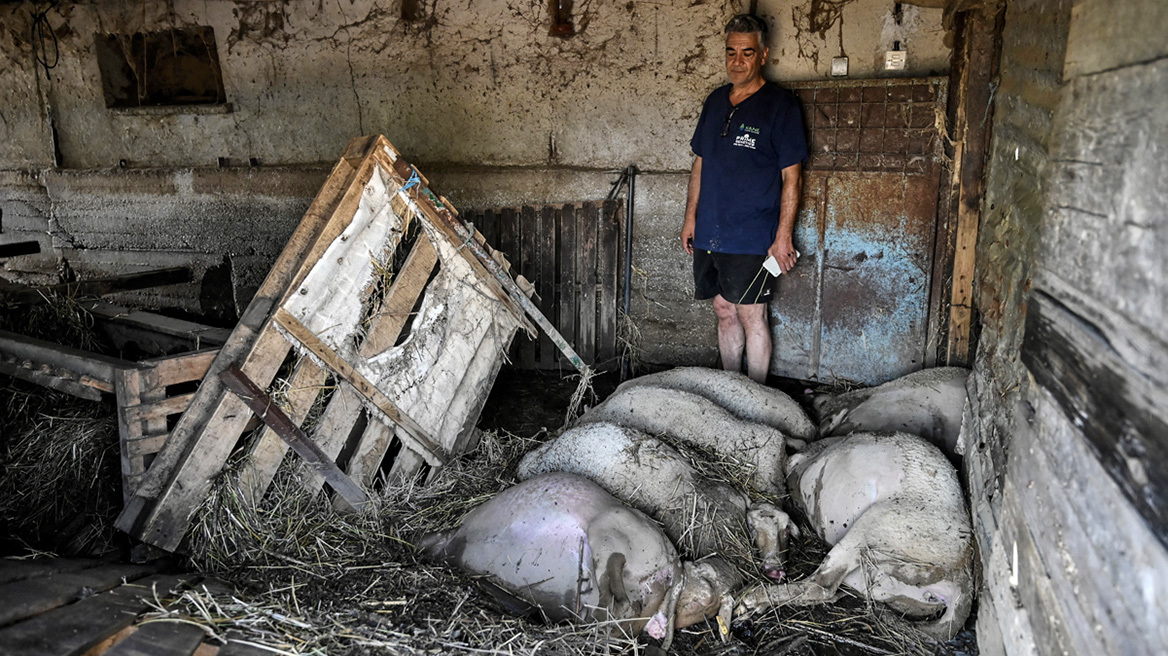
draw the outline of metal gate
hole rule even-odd
[[[796,268],[778,280],[778,295],[769,308],[774,342],[771,373],[792,378],[825,382],[850,381],[873,385],[924,367],[930,339],[930,302],[934,271],[938,197],[943,161],[937,116],[944,116],[947,87],[945,78],[814,82],[790,85],[801,100],[810,137],[811,155],[805,169],[803,198],[794,240],[802,255]]]

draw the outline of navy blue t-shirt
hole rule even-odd
[[[808,153],[800,109],[795,95],[767,81],[763,87],[733,108],[729,99],[731,85],[727,84],[711,93],[704,104],[691,144],[692,151],[703,159],[693,247],[717,252],[736,254],[765,254],[773,242],[778,226],[782,188],[782,169],[805,160]]]

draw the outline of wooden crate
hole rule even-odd
[[[229,482],[248,498],[261,498],[291,446],[301,457],[299,476],[313,493],[327,483],[340,494],[338,505],[360,505],[364,490],[381,470],[398,479],[418,476],[441,465],[472,442],[474,425],[513,335],[520,328],[535,332],[523,315],[529,304],[516,281],[501,273],[506,260],[483,245],[483,238],[460,223],[450,203],[429,191],[426,180],[380,135],[352,141],[224,345],[213,358],[198,389],[154,456],[135,483],[117,525],[136,539],[167,550],[178,548],[193,514],[232,453],[243,450],[243,465]],[[163,434],[161,413],[169,408],[155,385],[141,412],[130,415],[143,442]],[[266,424],[258,434],[246,434],[253,410]],[[310,426],[304,420],[314,406],[321,411]]]

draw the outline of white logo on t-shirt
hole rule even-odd
[[[747,134],[742,134],[735,138],[733,144],[734,146],[750,148],[751,149],[756,149],[756,139]]]

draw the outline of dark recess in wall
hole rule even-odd
[[[213,29],[209,27],[196,27],[155,32],[127,34],[95,34],[96,49],[106,107],[113,108],[170,105],[223,104],[226,100]]]

